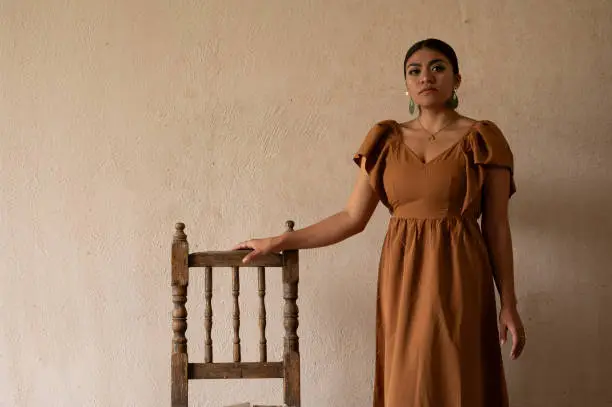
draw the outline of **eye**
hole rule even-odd
[[[441,65],[435,65],[432,67],[432,71],[437,72],[443,72],[446,68],[445,66],[440,64]]]
[[[420,70],[418,69],[412,69],[408,71],[408,75],[415,76],[413,75],[418,75],[420,72]]]

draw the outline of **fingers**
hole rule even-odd
[[[515,328],[513,327],[511,328],[512,342],[512,348],[510,354],[511,359],[515,359],[515,356],[518,344],[518,339],[519,339]]]
[[[512,339],[513,344],[512,349],[510,355],[512,360],[517,359],[521,354],[524,348],[526,341],[525,335],[523,331],[518,331],[513,327],[511,331],[512,335]]]
[[[251,252],[243,258],[242,262],[246,264],[250,262],[253,258],[257,256],[260,252],[259,250],[254,250]]]
[[[506,325],[504,322],[500,322],[499,326],[499,330],[500,344],[503,345],[506,343],[507,339],[507,330],[508,330]]]
[[[236,245],[231,249],[232,251],[237,250],[244,249],[248,248],[248,243],[246,240],[245,242],[241,242]]]
[[[524,350],[526,342],[526,338],[524,334],[521,336],[519,336],[519,341],[520,345],[517,348],[517,350],[515,354],[515,359],[516,359],[521,356]]]
[[[261,254],[261,249],[259,249],[255,248],[254,241],[252,240],[248,240],[250,241],[246,241],[236,244],[231,250],[233,251],[238,250],[249,249],[253,250],[242,259],[242,263],[248,263],[252,261],[255,257]]]

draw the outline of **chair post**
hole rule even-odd
[[[259,348],[260,362],[267,362],[267,341],[265,332],[267,323],[267,315],[265,303],[266,287],[266,282],[265,278],[266,272],[265,267],[258,267],[258,294],[260,302],[259,303],[259,327],[260,335]]]
[[[213,323],[212,318],[213,314],[212,307],[212,284],[213,280],[212,273],[212,267],[205,267],[205,298],[206,302],[205,311],[205,336],[206,334],[205,343],[205,363],[213,363],[212,336],[212,325]]]
[[[188,407],[188,365],[187,342],[185,334],[187,327],[187,311],[185,306],[187,299],[187,290],[189,279],[188,257],[189,253],[187,238],[184,232],[185,225],[182,223],[177,223],[175,227],[175,231],[172,244],[171,265],[172,266],[171,277],[173,310],[172,315],[172,327],[173,331],[171,365],[171,407]]]
[[[233,310],[233,328],[234,332],[233,347],[233,361],[236,363],[241,362],[241,344],[239,331],[240,325],[240,309],[239,305],[240,283],[240,272],[239,267],[233,267],[232,282]]]
[[[298,308],[297,304],[299,276],[299,264],[298,251],[295,250],[283,251],[283,265],[282,269],[284,308],[284,326],[285,330],[283,359],[284,371],[284,404],[291,407],[300,407],[300,367],[299,338],[297,334],[298,322]],[[294,227],[294,221],[287,221],[288,232],[292,232]]]

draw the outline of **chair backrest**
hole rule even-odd
[[[298,251],[285,251],[280,254],[269,254],[260,256],[246,266],[241,262],[249,250],[201,252],[190,253],[184,223],[176,223],[172,244],[171,269],[172,301],[174,305],[172,316],[172,327],[173,333],[171,363],[171,407],[188,407],[188,380],[197,379],[240,379],[273,378],[283,379],[283,396],[284,404],[290,407],[301,407],[300,398],[300,364],[299,339],[297,334],[298,322],[298,308],[296,302],[298,297],[299,267]],[[213,363],[213,354],[211,333],[212,327],[212,296],[213,268],[228,267],[232,268],[233,324],[233,363]],[[260,334],[258,362],[242,362],[239,330],[240,324],[240,311],[238,298],[240,293],[240,271],[241,267],[258,267],[259,322]],[[205,363],[190,363],[188,357],[186,332],[187,326],[187,290],[189,282],[189,268],[204,268],[205,278]],[[266,267],[282,268],[283,297],[284,301],[283,324],[285,329],[284,340],[283,361],[269,362],[267,356],[267,342],[265,334],[266,320],[265,298],[266,290],[265,281]],[[294,221],[287,221],[288,231],[293,231]]]

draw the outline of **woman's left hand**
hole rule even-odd
[[[503,346],[507,339],[507,333],[509,329],[512,336],[512,349],[510,355],[511,359],[514,360],[518,358],[522,353],[526,343],[525,330],[516,306],[506,306],[501,308],[499,316],[499,328],[500,342]]]

